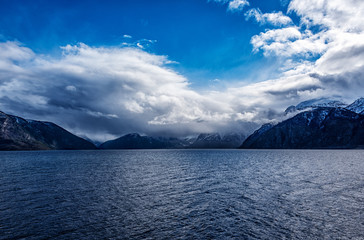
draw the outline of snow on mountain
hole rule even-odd
[[[312,110],[302,112],[278,124],[271,127],[268,124],[265,131],[256,131],[242,144],[241,148],[260,149],[309,149],[307,148],[316,149],[329,148],[333,149],[340,148],[364,148],[364,120],[364,116],[343,108],[335,108],[319,107]]]
[[[348,105],[342,102],[342,101],[330,99],[328,98],[315,98],[317,99],[313,99],[305,101],[304,101],[295,106],[289,106],[285,111],[286,116],[287,114],[308,109],[313,109],[321,107],[333,107],[337,108],[339,107],[343,108],[347,106]]]
[[[307,108],[327,107],[345,107],[348,105],[340,101],[326,98],[319,98],[317,99],[313,99],[309,100],[299,103],[296,107],[297,110],[303,110]]]
[[[348,106],[345,108],[356,113],[358,113],[363,114],[364,112],[364,98],[360,98],[358,99]]]

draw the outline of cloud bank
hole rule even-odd
[[[248,84],[231,85],[219,90],[206,89],[203,93],[189,87],[189,80],[173,69],[174,62],[166,56],[155,55],[140,47],[128,45],[120,47],[94,47],[83,44],[62,46],[62,56],[49,56],[37,54],[19,42],[9,41],[0,43],[0,110],[29,118],[52,121],[80,135],[102,141],[131,132],[136,132],[154,135],[184,136],[202,132],[227,131],[238,131],[248,134],[264,122],[280,120],[284,109],[291,104],[317,97],[339,97],[348,102],[362,95],[364,88],[364,2],[352,0],[343,2],[337,1],[292,0],[288,6],[288,14],[297,14],[301,20],[297,25],[287,19],[283,13],[275,13],[267,15],[258,11],[255,17],[258,22],[270,22],[273,27],[252,37],[251,42],[253,52],[262,52],[267,58],[275,58],[282,63],[280,78]],[[229,5],[248,6],[247,1],[223,1]]]
[[[199,132],[208,132],[216,130],[249,125],[240,121],[243,117],[237,112],[224,100],[222,95],[212,93],[200,94],[190,89],[186,78],[169,68],[170,61],[164,56],[155,55],[137,48],[127,47],[115,48],[91,47],[81,43],[75,46],[68,45],[62,48],[63,52],[61,58],[55,58],[35,54],[32,50],[23,46],[17,42],[5,42],[0,44],[1,55],[0,60],[0,94],[1,110],[37,119],[46,119],[57,123],[79,134],[102,140],[111,136],[116,136],[130,132],[137,132],[149,134],[187,135]]]

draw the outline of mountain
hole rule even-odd
[[[251,143],[257,141],[263,133],[267,132],[269,130],[275,126],[273,123],[266,123],[268,124],[264,124],[257,130],[244,141],[243,145],[240,146],[240,149],[247,141],[247,143]]]
[[[190,148],[235,148],[239,147],[242,143],[245,137],[241,135],[242,134],[232,133],[226,134],[221,136],[219,133],[213,133],[209,134],[205,133],[206,134],[200,134],[197,138],[189,147]]]
[[[236,148],[240,146],[244,139],[242,135],[237,134],[233,133],[229,134],[226,134],[221,137],[219,133],[207,134],[201,134],[196,138],[187,138],[183,139],[173,138],[158,137],[142,136],[137,133],[132,133],[113,140],[107,141],[99,146],[100,149],[172,149],[195,148]]]
[[[340,101],[327,98],[315,98],[317,99],[313,99],[305,101],[300,103],[295,106],[290,106],[285,110],[285,114],[292,113],[298,111],[306,110],[321,107],[335,107],[333,108],[341,107],[345,107],[348,105]]]
[[[345,108],[347,109],[354,112],[362,114],[364,113],[364,98],[360,98],[358,99],[348,106]]]
[[[312,110],[299,113],[295,116],[269,128],[261,129],[255,132],[245,140],[240,148],[275,149],[285,148],[290,149],[300,148],[305,149],[311,148],[315,149],[324,148],[364,148],[364,116],[343,108],[337,108],[319,107]]]
[[[142,136],[137,133],[131,133],[133,134],[128,134],[116,139],[107,141],[103,143],[98,147],[101,149],[162,149],[179,148],[183,148],[188,146],[188,142],[175,138],[152,137],[146,136]]]
[[[96,149],[96,147],[91,143],[81,138],[76,136],[55,124],[50,122],[45,122],[30,120],[26,120],[20,117],[10,115],[0,112],[0,150],[39,150],[62,149]]]

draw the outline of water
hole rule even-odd
[[[140,150],[136,151],[53,151],[31,152],[0,152],[0,239],[364,239],[364,151],[278,150],[249,151],[241,150]]]

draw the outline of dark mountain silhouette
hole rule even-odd
[[[236,134],[226,134],[221,137],[219,133],[207,134],[201,134],[195,139],[186,139],[170,138],[158,137],[142,136],[136,133],[131,133],[133,134],[128,134],[116,139],[108,141],[100,145],[100,149],[171,149],[194,148],[236,148],[240,146],[244,139],[242,135]]]
[[[133,134],[128,134],[116,139],[107,141],[103,143],[98,147],[101,149],[164,149],[179,148],[183,148],[187,146],[189,142],[175,138],[152,137],[146,136],[142,136],[137,133],[131,133]]]
[[[233,133],[222,135],[218,133],[214,133],[208,134],[204,133],[206,134],[200,134],[197,138],[189,147],[190,148],[199,148],[203,149],[208,148],[235,148],[239,147],[242,143],[245,137],[240,134],[234,133]]]
[[[10,115],[0,112],[0,150],[39,150],[62,149],[96,149],[96,147],[91,143],[81,138],[76,136],[55,124],[50,122],[46,122],[30,120],[26,120],[20,117]]]

